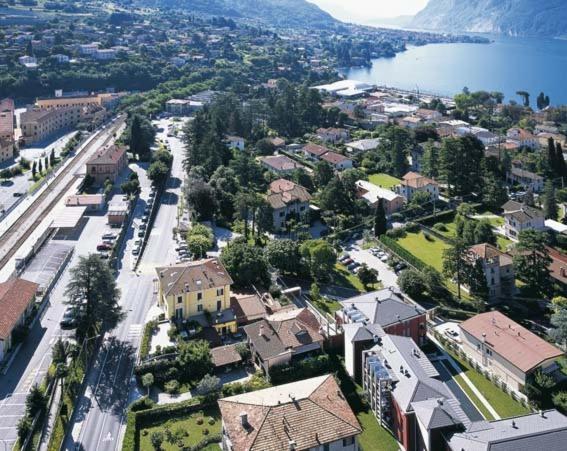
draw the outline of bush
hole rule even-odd
[[[445,224],[443,223],[436,223],[433,227],[434,230],[441,232],[447,232],[448,230]]]
[[[393,213],[390,218],[392,222],[403,222],[405,218],[403,214],[399,213]]]
[[[555,407],[563,413],[567,413],[567,392],[565,391],[561,391],[555,393],[552,398],[553,403]]]
[[[270,369],[270,379],[273,384],[277,385],[286,383],[318,376],[333,371],[332,364],[328,355],[324,354],[316,357],[310,358],[295,362],[289,365],[281,365],[275,366]]]
[[[199,417],[198,419],[197,417],[196,424],[198,425],[202,425],[204,423],[204,419],[203,417]]]
[[[431,234],[425,233],[424,232],[424,237],[426,240],[427,241],[431,242],[435,242],[435,238],[430,235]]]
[[[392,239],[396,239],[403,238],[406,236],[406,229],[402,227],[400,228],[390,229],[386,232],[386,236]]]
[[[154,401],[146,396],[143,397],[135,401],[131,404],[130,409],[133,413],[134,412],[150,409],[153,408],[155,404]]]
[[[208,424],[212,426],[213,425],[216,423],[215,419],[211,417],[208,420]]]
[[[153,334],[157,327],[157,321],[149,321],[145,326],[141,344],[140,347],[140,359],[143,360],[148,356],[150,349],[151,345],[151,341]]]
[[[202,434],[206,436],[207,435],[209,434],[209,430],[208,428],[204,428],[202,431]]]
[[[409,233],[418,233],[420,230],[420,228],[418,224],[414,222],[408,222],[405,227],[405,230]]]
[[[165,392],[171,394],[175,394],[179,392],[180,385],[178,381],[174,379],[165,383],[164,386]]]

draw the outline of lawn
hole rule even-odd
[[[503,418],[508,418],[516,416],[523,415],[530,413],[529,409],[513,399],[506,393],[497,387],[490,381],[471,367],[464,361],[451,352],[449,352],[455,360],[463,372],[484,396],[498,414]]]
[[[506,252],[509,245],[513,244],[513,242],[509,239],[501,235],[496,235],[497,239],[497,245],[500,250],[504,252]]]
[[[451,246],[440,239],[430,236],[430,238],[426,239],[422,231],[418,233],[408,233],[405,238],[398,239],[397,243],[423,262],[441,272],[443,269],[443,251]]]
[[[311,300],[311,302],[319,311],[323,313],[327,313],[333,316],[335,312],[341,309],[341,305],[338,301],[325,297],[321,297],[315,301]]]
[[[180,448],[193,446],[208,436],[221,434],[221,421],[219,409],[215,407],[210,408],[192,413],[188,415],[175,418],[151,427],[140,430],[140,450],[145,451],[153,451],[154,449],[151,443],[151,433],[159,431],[165,434],[165,430],[169,429],[176,439],[173,444],[169,443],[166,439],[160,448],[165,451],[178,451]],[[218,444],[209,444],[204,450],[211,451],[218,448]],[[181,441],[184,446],[179,446]]]
[[[400,184],[400,180],[394,177],[384,173],[379,173],[375,174],[369,175],[369,181],[374,184],[381,187],[386,189],[390,189],[396,185]]]
[[[488,220],[493,227],[497,227],[505,225],[504,224],[504,218],[500,217],[501,216],[495,217],[496,215],[489,211],[484,211],[475,215],[475,219],[484,219]],[[486,216],[486,218],[482,218],[482,216]]]

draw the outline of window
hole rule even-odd
[[[486,350],[486,354],[490,356],[492,356],[492,352],[491,350],[487,348]]]
[[[223,296],[224,294],[224,288],[221,288],[217,289],[217,296]]]
[[[354,445],[354,437],[350,437],[343,439],[343,447],[350,446]]]
[[[324,444],[323,447],[323,451],[329,451],[330,449],[329,444]]]
[[[183,299],[182,296],[178,296],[177,299],[177,303],[182,303]]]
[[[197,310],[198,312],[202,312],[203,310],[203,306],[202,304],[198,304],[197,306]]]
[[[202,300],[203,296],[203,293],[202,292],[198,292],[197,295],[197,299],[198,301]]]
[[[222,301],[218,300],[217,303],[217,311],[220,311],[222,308]]]

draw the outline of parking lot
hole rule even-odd
[[[360,265],[366,264],[370,268],[378,270],[378,278],[382,283],[384,287],[397,286],[397,279],[398,277],[394,270],[391,269],[387,263],[387,257],[385,253],[380,253],[376,251],[366,250],[361,248],[359,242],[355,243],[351,243],[344,247],[345,255],[348,255],[347,266],[351,265],[349,270],[352,272],[356,270],[355,268],[361,266],[354,266],[353,263]]]
[[[39,284],[41,293],[48,288],[52,281],[57,275],[73,250],[73,246],[61,243],[48,242],[32,260],[28,266],[21,275],[22,278]]]

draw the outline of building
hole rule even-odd
[[[349,158],[335,152],[330,151],[326,153],[321,156],[321,161],[325,161],[331,165],[335,171],[344,171],[342,170],[353,168],[353,160]]]
[[[556,410],[547,410],[522,416],[487,422],[485,421],[472,423],[467,430],[460,432],[454,432],[447,434],[445,438],[448,451],[480,451],[503,450],[528,451],[539,448],[548,451],[563,451],[567,442],[567,418]]]
[[[406,299],[402,294],[398,294],[389,289],[384,289],[377,291],[360,295],[340,302],[342,308],[335,314],[337,322],[342,326],[344,331],[345,365],[348,373],[359,383],[361,378],[362,351],[374,345],[376,337],[380,337],[386,334],[390,334],[410,337],[419,345],[424,343],[426,333],[427,311]]]
[[[320,161],[322,156],[331,150],[326,147],[313,143],[309,143],[302,147],[302,152],[307,159],[315,162]]]
[[[273,209],[273,218],[274,230],[278,232],[284,228],[288,220],[292,218],[298,220],[304,220],[309,211],[309,204],[312,198],[308,191],[302,186],[285,179],[279,179],[271,183],[269,189],[267,197],[267,201]]]
[[[404,197],[409,203],[416,192],[424,192],[428,194],[431,200],[437,200],[439,197],[439,184],[435,181],[416,172],[408,172],[403,178],[400,184],[395,187],[395,192]]]
[[[342,80],[329,84],[312,87],[322,93],[332,95],[337,97],[352,98],[365,96],[375,89],[375,86],[367,83],[353,80]]]
[[[96,185],[103,185],[106,179],[110,179],[113,183],[117,178],[120,172],[126,168],[128,164],[128,160],[126,150],[124,147],[113,145],[103,147],[86,163],[87,173],[93,178]]]
[[[512,256],[502,252],[490,244],[485,243],[473,246],[468,249],[468,258],[473,264],[479,261],[481,262],[489,292],[489,298],[492,300],[505,296],[513,296],[515,293],[515,274]]]
[[[18,60],[19,63],[28,69],[36,69],[38,66],[36,57],[24,55],[19,57]]]
[[[14,100],[7,98],[0,101],[0,138],[2,138],[10,140],[14,140],[14,120],[15,118],[14,113],[15,109]]]
[[[346,144],[347,151],[353,154],[356,154],[368,151],[377,149],[381,142],[379,138],[375,138],[371,139],[364,139],[356,141],[351,142]]]
[[[510,171],[506,175],[507,183],[512,185],[517,184],[523,187],[524,191],[525,190],[531,189],[534,193],[538,193],[542,191],[544,187],[544,178],[532,172],[516,167],[512,167]]]
[[[184,320],[191,319],[206,325],[214,327],[219,334],[224,335],[229,332],[234,333],[238,330],[234,314],[230,308],[230,287],[233,281],[220,261],[216,257],[182,264],[156,268],[159,288],[158,305],[164,309],[166,317],[172,320]],[[211,318],[209,323],[207,316]]]
[[[211,358],[215,372],[227,372],[236,367],[242,364],[242,357],[238,352],[236,348],[236,344],[227,345],[213,348],[210,350]]]
[[[528,131],[524,129],[515,127],[509,129],[506,136],[508,140],[515,142],[521,147],[525,147],[533,149],[537,149],[539,146],[539,142],[538,138]]]
[[[320,326],[315,316],[307,308],[280,312],[244,327],[254,362],[268,375],[271,367],[288,364],[297,359],[302,359],[311,355],[320,353],[323,348],[323,337],[319,330]]]
[[[105,99],[112,94],[102,94],[92,95],[88,94],[64,95],[61,91],[57,91],[55,97],[38,98],[35,105],[37,108],[44,109],[53,109],[71,107],[77,106],[82,107],[91,105],[104,106]]]
[[[129,203],[121,200],[117,200],[116,201],[114,197],[108,205],[107,218],[108,224],[112,227],[121,227],[125,222],[128,217],[129,211]]]
[[[420,117],[412,116],[407,116],[399,120],[399,125],[406,128],[413,129],[417,128],[418,127],[422,124],[422,120]]]
[[[260,159],[260,163],[266,168],[271,171],[281,175],[288,175],[297,169],[304,169],[305,167],[299,163],[290,158],[285,155],[276,155],[274,156],[270,156],[264,157]]]
[[[105,198],[103,194],[79,194],[75,195],[71,195],[66,198],[65,203],[66,207],[86,207],[87,211],[93,212],[94,211],[100,211],[104,209],[106,203]]]
[[[218,401],[222,419],[222,451],[298,451],[303,450],[358,451],[357,436],[363,431],[357,419],[332,375],[325,375],[313,378],[225,398]]]
[[[463,411],[459,402],[443,382],[437,370],[427,357],[417,346],[411,338],[392,335],[386,335],[377,340],[376,345],[363,353],[363,387],[369,399],[369,404],[379,423],[391,431],[406,451],[433,451],[444,450],[444,434],[461,431],[470,425],[470,420]]]
[[[415,116],[416,116],[427,122],[434,122],[439,120],[442,119],[443,115],[439,111],[435,110],[420,108],[415,112]]]
[[[187,99],[172,99],[166,102],[166,112],[174,116],[185,116],[200,110],[204,107],[204,102]]]
[[[317,137],[321,141],[325,143],[329,143],[336,144],[346,141],[350,138],[350,132],[343,128],[320,128],[316,131]]]
[[[49,109],[40,109],[36,108],[26,111],[20,115],[20,120],[21,136],[27,145],[43,141],[62,131],[69,129],[77,125],[81,119],[81,108],[74,106],[72,107],[66,107]]]
[[[459,325],[463,352],[486,370],[499,378],[501,383],[506,384],[510,389],[520,393],[533,374],[539,370],[550,375],[557,371],[562,371],[556,360],[563,356],[562,351],[497,311],[492,311],[477,315],[465,321]]]
[[[236,149],[242,151],[245,149],[245,140],[243,137],[237,136],[228,136],[224,139],[226,144],[230,149]]]
[[[405,201],[403,197],[389,190],[380,187],[370,182],[362,180],[356,181],[357,196],[365,200],[366,203],[372,208],[377,208],[379,200],[382,200],[386,215],[390,215],[402,209]]]
[[[0,284],[0,363],[14,344],[14,336],[19,326],[23,326],[34,305],[36,293],[40,285],[20,278],[16,278]]]
[[[10,139],[5,138],[0,136],[0,163],[8,161],[14,158],[14,142]]]
[[[545,231],[545,219],[543,211],[514,201],[508,201],[501,207],[504,211],[503,215],[505,220],[504,228],[506,236],[517,239],[521,231],[528,230]]]
[[[567,255],[564,254],[550,247],[547,247],[548,254],[551,258],[552,262],[548,269],[550,270],[550,276],[554,282],[559,284],[562,288],[564,292],[567,290]]]
[[[115,59],[117,54],[116,50],[112,49],[99,49],[92,55],[95,60],[102,61],[108,61],[113,60]]]

